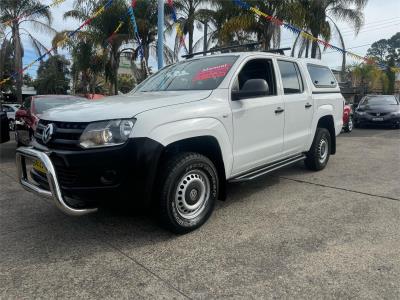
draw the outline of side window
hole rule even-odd
[[[235,80],[232,89],[235,90],[241,90],[247,80],[252,79],[262,79],[266,81],[268,85],[269,89],[269,96],[276,95],[276,87],[274,71],[272,61],[268,59],[254,59],[247,62],[242,69]]]
[[[315,86],[318,87],[336,87],[336,80],[333,74],[330,69],[326,67],[309,64],[307,67],[312,81]]]
[[[303,82],[299,69],[296,63],[287,61],[284,61],[278,60],[278,63],[281,75],[283,85],[284,93],[285,94],[294,94],[301,93],[304,91]]]

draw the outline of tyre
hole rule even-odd
[[[163,226],[175,233],[186,233],[198,228],[205,223],[213,211],[218,194],[219,183],[216,169],[212,162],[205,156],[195,153],[186,152],[177,155],[167,160],[163,168],[158,181],[160,188],[158,200],[159,208],[159,218]]]
[[[344,130],[345,132],[350,133],[353,129],[353,121],[351,117],[350,116],[348,123],[345,125]]]
[[[331,137],[329,131],[325,128],[317,128],[315,135],[314,140],[310,149],[306,156],[305,163],[306,167],[311,170],[318,171],[324,169],[327,164],[329,160],[331,149]]]

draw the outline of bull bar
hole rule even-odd
[[[66,214],[73,216],[79,216],[98,211],[97,208],[75,208],[69,205],[64,199],[60,185],[58,181],[54,166],[48,154],[50,153],[36,150],[32,147],[19,147],[16,151],[16,159],[18,180],[23,187],[28,191],[33,192],[41,196],[52,199],[55,205]],[[27,171],[25,158],[38,159],[43,163],[47,171],[46,175],[50,190],[46,190],[30,182],[29,181]]]

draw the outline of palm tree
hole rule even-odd
[[[223,41],[231,41],[236,38],[240,44],[240,40],[249,41],[253,40],[262,42],[264,49],[269,49],[271,46],[276,47],[280,47],[281,27],[275,24],[261,18],[252,12],[241,9],[234,15],[225,20],[219,32],[219,38]],[[261,11],[271,16],[275,16],[279,18],[284,19],[289,22],[298,18],[297,12],[293,9],[294,5],[293,1],[289,0],[273,0],[269,1],[257,0],[248,0],[247,2],[250,6],[255,7]],[[218,1],[221,8],[224,6],[223,0]]]
[[[73,78],[77,79],[78,74],[81,73],[82,79],[82,89],[87,92],[93,91],[97,76],[100,72],[105,72],[105,77],[111,84],[111,89],[110,93],[117,94],[118,92],[117,75],[119,63],[119,58],[121,45],[129,40],[129,34],[130,28],[126,13],[128,8],[126,1],[122,0],[115,0],[112,5],[107,10],[92,21],[84,31],[80,31],[70,42],[63,45],[71,50],[73,58]],[[74,18],[82,22],[91,17],[91,15],[98,7],[97,1],[89,0],[85,1],[79,0],[74,1],[74,9],[65,13],[63,18]],[[60,40],[62,40],[69,31],[64,31],[57,34],[53,40],[53,45],[57,45]],[[110,39],[108,39],[117,27],[120,21],[124,23],[116,34]]]
[[[26,0],[22,1],[6,0],[2,0],[0,3],[0,22],[4,24],[10,29],[11,36],[10,40],[14,47],[14,67],[16,72],[22,69],[23,47],[21,41],[21,36],[26,35],[31,42],[38,55],[47,50],[46,47],[38,41],[24,25],[31,25],[34,29],[43,31],[49,33],[54,33],[55,31],[51,26],[51,14],[48,6],[41,4],[39,0]],[[16,93],[18,102],[22,103],[22,92],[23,74],[19,71],[16,80]],[[26,15],[25,18],[17,19],[22,15]],[[42,18],[45,21],[41,21]]]
[[[322,37],[326,42],[330,40],[334,31],[338,32],[341,45],[342,48],[345,48],[344,41],[339,29],[334,20],[346,21],[353,26],[357,35],[362,26],[364,21],[363,9],[369,0],[297,0],[296,2],[297,10],[301,18],[297,19],[297,24],[306,31],[310,32],[315,37]],[[318,43],[314,41],[311,44],[311,58],[318,58],[320,55],[320,49]],[[308,51],[309,46],[309,42],[304,40],[299,36],[296,40],[293,48],[295,48],[301,41],[303,50]],[[343,69],[345,66],[345,60],[342,67]]]
[[[210,3],[213,1],[207,0],[175,0],[174,5],[179,15],[181,16],[178,20],[179,25],[182,29],[183,33],[188,35],[188,50],[189,54],[193,53],[193,49],[194,41],[193,42],[194,34],[194,28],[196,24],[200,30],[201,26],[201,20],[205,18],[203,17],[212,11],[204,6]]]

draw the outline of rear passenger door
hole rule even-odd
[[[287,60],[277,60],[279,69],[285,109],[284,141],[283,150],[285,156],[297,154],[306,150],[305,148],[309,140],[311,132],[311,126],[314,110],[313,100],[310,94],[306,92],[304,76],[301,72],[299,65],[296,62]]]

